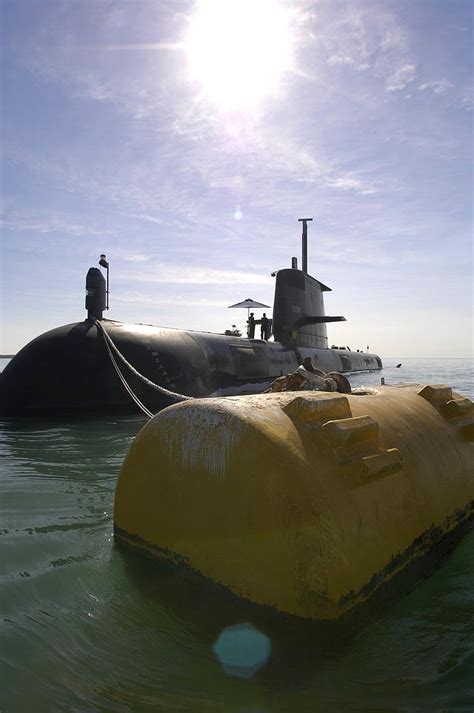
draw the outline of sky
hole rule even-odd
[[[309,217],[308,272],[334,290],[325,294],[326,314],[346,316],[347,322],[328,324],[329,343],[371,350],[383,357],[468,357],[473,353],[472,309],[473,7],[471,0],[197,0],[65,0],[2,0],[1,146],[2,150],[1,325],[0,354],[14,353],[43,331],[85,319],[85,274],[105,252],[110,264],[110,319],[223,333],[234,324],[244,330],[247,312],[227,307],[249,297],[272,306],[275,270],[290,267],[292,255],[301,262],[301,217]]]

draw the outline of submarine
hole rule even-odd
[[[104,311],[109,308],[108,263],[104,254],[98,264],[106,268],[107,282],[99,268],[91,266],[86,277],[86,320],[55,328],[35,338],[17,353],[0,375],[0,415],[18,417],[60,417],[66,415],[105,415],[138,413],[140,409],[150,416],[173,403],[191,398],[227,396],[263,391],[277,378],[294,371],[308,355],[316,367],[325,372],[352,372],[382,369],[382,359],[376,354],[328,346],[327,323],[346,320],[343,316],[325,316],[324,293],[331,289],[309,274],[307,266],[307,218],[302,220],[302,269],[298,269],[296,258],[292,258],[291,268],[279,269],[276,274],[271,341],[141,324],[130,324],[104,318]]]

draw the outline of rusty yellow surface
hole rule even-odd
[[[319,619],[336,618],[368,596],[414,558],[421,555],[472,513],[474,482],[472,428],[473,406],[445,386],[409,386],[381,386],[371,395],[300,392],[199,400],[178,404],[159,413],[139,432],[124,462],[116,490],[114,521],[118,538],[139,538],[164,556],[179,555],[189,566],[247,599],[298,616]]]

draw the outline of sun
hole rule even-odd
[[[289,14],[278,0],[200,0],[190,21],[185,41],[190,77],[200,85],[203,92],[222,110],[256,111],[264,99],[276,93],[284,74],[291,69],[292,59]]]

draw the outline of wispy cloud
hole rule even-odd
[[[439,80],[433,80],[425,83],[419,86],[418,88],[420,92],[430,91],[437,95],[443,95],[447,93],[454,85],[446,79]]]
[[[0,218],[0,224],[4,230],[19,232],[32,232],[41,234],[52,233],[58,233],[75,236],[91,236],[102,237],[108,235],[112,235],[113,231],[93,223],[86,222],[63,215],[59,216],[54,214],[45,216],[24,214],[16,212],[8,211],[4,218]]]
[[[168,284],[221,285],[235,284],[246,285],[269,285],[272,281],[267,274],[253,273],[251,271],[219,270],[196,264],[191,266],[179,264],[179,265],[163,263],[153,261],[148,264],[147,269],[132,272],[118,268],[116,272],[116,278],[138,281],[144,283]]]
[[[329,66],[335,66],[350,67],[355,70],[362,72],[368,70],[371,66],[371,62],[363,61],[357,62],[354,58],[347,55],[331,55],[326,61]]]
[[[327,65],[354,65],[355,61],[352,57],[348,56],[338,55],[331,55],[327,60]]]
[[[382,37],[380,43],[380,48],[385,51],[400,51],[404,52],[407,48],[408,43],[407,36],[405,31],[396,20],[394,15],[384,10],[380,19],[382,27]]]
[[[133,214],[129,216],[131,217],[140,220],[146,221],[161,225],[165,224],[165,222],[162,218],[158,218],[153,216],[145,215],[135,215]]]
[[[371,195],[377,193],[378,191],[374,185],[368,184],[359,179],[349,176],[342,176],[344,177],[332,178],[328,180],[326,185],[331,188],[344,191],[353,191],[360,195]]]
[[[403,63],[394,69],[386,81],[386,92],[396,92],[402,90],[415,79],[416,73],[416,66],[411,63]]]
[[[474,97],[470,96],[464,96],[461,101],[461,105],[464,110],[467,111],[472,111],[474,107]]]
[[[141,306],[145,304],[155,307],[160,305],[173,306],[181,308],[187,307],[198,308],[210,308],[219,309],[228,307],[228,301],[222,299],[202,298],[193,296],[189,297],[178,296],[174,294],[169,296],[159,296],[155,295],[151,296],[144,295],[142,292],[134,291],[132,292],[128,291],[122,293],[118,292],[114,297],[114,304],[135,304]]]
[[[16,44],[15,60],[40,80],[61,87],[65,95],[97,102],[114,104],[124,114],[140,119],[151,117],[159,113],[163,116],[164,108],[173,105],[179,83],[170,79],[170,72],[157,70],[165,65],[175,68],[176,58],[183,50],[179,27],[175,22],[177,13],[170,3],[165,8],[138,2],[132,7],[125,3],[112,7],[108,4],[89,2],[87,6],[75,5],[73,9],[68,2],[57,0],[43,6],[37,29],[29,44]],[[154,42],[116,42],[123,37],[139,37],[145,28],[158,39]],[[117,59],[120,52],[127,53],[126,61]],[[61,32],[56,31],[61,22]],[[119,64],[120,72],[115,71]]]
[[[121,258],[124,260],[128,262],[132,262],[139,263],[147,262],[151,259],[151,255],[139,254],[126,254]]]
[[[359,72],[366,72],[372,68],[373,77],[383,79],[387,91],[394,92],[400,90],[414,78],[414,63],[410,56],[410,42],[406,30],[402,25],[398,16],[383,3],[338,3],[338,12],[334,14],[334,7],[332,3],[321,2],[318,6],[321,16],[315,41],[326,49],[326,64],[330,67],[347,67]]]

